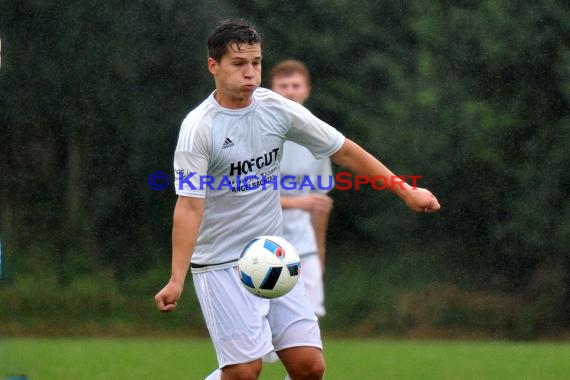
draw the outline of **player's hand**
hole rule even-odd
[[[168,312],[172,311],[176,308],[178,300],[180,299],[182,292],[182,286],[179,285],[172,282],[169,282],[166,286],[159,291],[155,296],[155,302],[158,309],[162,312]]]
[[[402,192],[403,197],[405,202],[409,208],[417,212],[422,212],[429,213],[438,211],[441,207],[437,199],[429,190],[421,188],[414,189],[407,189]]]

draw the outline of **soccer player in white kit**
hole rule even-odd
[[[239,282],[236,265],[242,246],[258,235],[281,235],[281,210],[278,190],[261,183],[277,181],[284,140],[288,139],[303,145],[317,158],[330,156],[335,163],[359,175],[392,177],[393,173],[371,155],[330,126],[314,116],[304,107],[260,86],[263,38],[245,22],[229,20],[220,24],[208,39],[208,68],[215,81],[215,91],[184,119],[174,157],[175,184],[178,197],[173,216],[171,276],[168,282],[154,297],[159,311],[168,312],[175,309],[182,293],[186,276],[190,266],[195,289],[224,379],[258,379],[262,366],[261,357],[276,350],[291,379],[322,379],[325,369],[319,326],[300,282],[287,295],[271,300],[257,297],[248,292]],[[434,195],[426,189],[413,188],[408,184],[392,189],[413,211],[431,212],[441,207]]]
[[[309,186],[292,189],[281,188],[281,205],[283,209],[283,237],[295,246],[300,254],[302,266],[301,279],[304,283],[306,292],[312,307],[318,318],[325,315],[323,275],[326,251],[326,236],[330,212],[332,208],[333,200],[326,194],[334,186],[334,179],[330,160],[327,156],[317,161],[305,147],[291,141],[285,141],[283,148],[283,155],[280,165],[281,178],[288,176],[294,177],[296,183],[300,183],[306,178],[310,178]],[[271,69],[269,79],[271,89],[283,96],[302,105],[309,98],[311,90],[311,81],[309,71],[305,64],[297,60],[290,59],[281,62]]]

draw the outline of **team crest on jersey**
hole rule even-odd
[[[224,149],[235,146],[234,145],[234,144],[230,138],[226,137],[223,144],[221,149]]]

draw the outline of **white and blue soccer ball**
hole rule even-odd
[[[261,236],[253,239],[243,248],[238,263],[238,269],[241,282],[248,291],[257,296],[270,299],[282,296],[289,292],[295,285],[299,279],[301,266],[299,254],[295,247],[283,238],[278,236]]]

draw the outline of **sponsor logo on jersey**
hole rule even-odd
[[[255,169],[262,169],[267,166],[277,161],[279,147],[272,150],[261,155],[257,157],[252,158],[248,160],[233,162],[230,165],[230,169],[229,176],[233,176],[238,175],[247,174]]]

